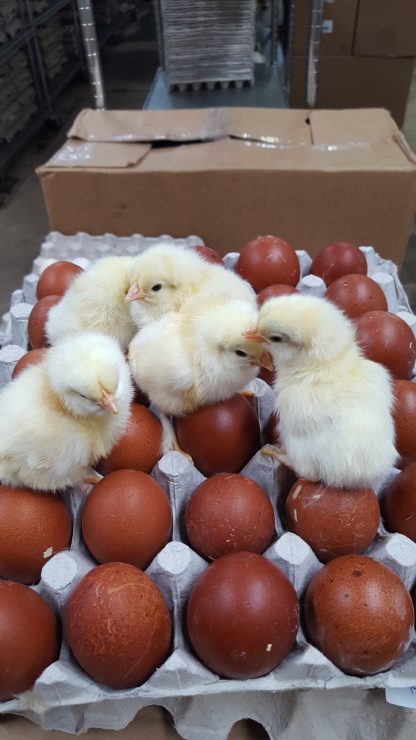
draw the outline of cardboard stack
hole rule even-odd
[[[403,122],[416,52],[416,3],[412,0],[397,0],[393,3],[388,0],[323,0],[323,23],[318,66],[318,80],[316,108],[356,108],[370,106],[388,108],[399,127]],[[294,5],[292,55],[290,62],[290,106],[304,108],[307,104],[307,77],[311,0],[297,0]]]

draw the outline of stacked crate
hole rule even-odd
[[[9,143],[25,126],[37,110],[36,95],[26,53],[22,50],[7,62],[0,65],[0,143]]]

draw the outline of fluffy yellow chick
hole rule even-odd
[[[202,301],[214,294],[247,300],[255,306],[256,297],[252,287],[236,274],[220,265],[207,262],[194,250],[171,245],[155,245],[144,252],[134,260],[129,271],[129,289],[125,300],[130,304],[131,316],[138,329],[150,321],[157,319],[169,312],[179,310],[189,298],[197,294]]]
[[[91,467],[102,457],[107,455],[123,433],[128,419],[132,392],[132,385],[127,364],[117,342],[111,338],[94,332],[83,332],[63,339],[49,349],[40,363],[28,367],[0,393],[0,482],[14,486],[25,486],[35,489],[53,491],[80,484],[91,476]]]
[[[329,486],[350,488],[359,487],[374,487],[387,476],[397,457],[394,442],[394,427],[391,414],[393,399],[390,376],[384,367],[365,358],[356,343],[354,326],[340,310],[323,299],[298,294],[269,299],[259,311],[258,331],[265,339],[275,362],[277,372],[275,386],[282,449],[278,454],[281,461],[289,465],[300,476],[312,481],[320,481]]]
[[[46,334],[51,344],[55,344],[59,338],[74,332],[84,330],[94,330],[112,337],[118,341],[122,347],[126,349],[136,330],[131,318],[129,308],[125,301],[125,297],[129,287],[128,272],[133,261],[132,257],[112,256],[98,260],[87,270],[77,277],[59,303],[50,310],[46,327]]]

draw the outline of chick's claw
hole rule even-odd
[[[266,457],[270,457],[287,466],[290,467],[288,458],[286,453],[283,448],[272,447],[266,444],[261,450],[261,454]]]

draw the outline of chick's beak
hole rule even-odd
[[[112,395],[106,392],[103,392],[102,396],[98,403],[105,410],[114,414],[118,414],[118,408],[114,400]]]
[[[250,342],[261,344],[263,343],[267,343],[268,340],[262,335],[256,331],[254,330],[245,330],[247,331],[243,332],[243,337]]]
[[[276,368],[274,368],[273,360],[271,355],[268,351],[264,350],[260,355],[260,356],[251,360],[251,364],[261,367],[265,368],[270,371],[272,371]]]
[[[136,300],[142,300],[147,296],[144,292],[140,290],[137,284],[138,283],[133,283],[130,287],[125,297],[125,302],[130,302]]]

